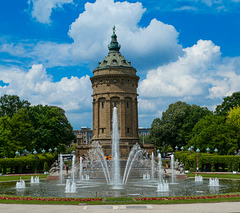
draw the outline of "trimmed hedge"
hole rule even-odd
[[[197,163],[197,159],[198,161],[198,165],[199,171],[214,172],[218,172],[222,171],[223,172],[228,171],[226,172],[239,171],[240,169],[240,156],[226,155],[219,155],[215,154],[201,153],[197,154],[196,152],[190,152],[192,153],[187,152],[183,152],[179,151],[180,152],[175,152],[175,159],[178,159],[179,162],[183,162],[185,166],[185,170],[190,170],[191,172],[196,171]]]
[[[12,158],[0,158],[0,173],[6,174],[6,172],[8,168],[10,169],[14,168],[16,173],[20,174],[25,173],[27,167],[31,169],[31,172],[35,172],[37,170],[41,171],[44,167],[44,163],[47,162],[48,166],[49,166],[53,163],[57,156],[57,155],[48,153],[44,155],[40,154],[35,155],[31,154],[27,156],[23,156]]]

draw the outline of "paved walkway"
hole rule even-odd
[[[103,205],[105,206],[99,205],[89,205],[91,206],[83,205],[76,206],[72,205],[33,205],[11,204],[0,204],[0,212],[3,213],[63,213],[121,213],[127,212],[130,213],[147,213],[145,212],[154,213],[235,213],[240,212],[240,202],[224,202],[222,203],[212,203],[190,204],[184,204],[162,205]]]

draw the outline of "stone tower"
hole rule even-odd
[[[139,78],[136,74],[136,69],[131,66],[131,62],[127,61],[120,52],[120,46],[117,40],[117,37],[115,33],[115,27],[113,27],[113,33],[111,37],[111,41],[108,46],[109,52],[102,62],[99,62],[98,67],[93,72],[93,77],[91,77],[93,92],[93,140],[98,141],[103,144],[107,144],[111,143],[112,119],[113,109],[116,105],[118,112],[118,121],[120,140],[120,150],[122,145],[131,146],[139,141],[138,132],[138,113],[137,90]]]

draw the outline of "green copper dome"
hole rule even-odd
[[[115,32],[115,26],[113,26],[113,33],[111,37],[111,41],[109,45],[108,46],[109,52],[107,56],[106,56],[102,62],[99,62],[99,66],[95,69],[100,69],[114,67],[123,67],[132,68],[131,63],[132,62],[127,61],[124,57],[120,52],[121,45],[119,44],[117,40],[117,36]]]
[[[114,50],[119,51],[121,47],[117,41],[117,35],[115,33],[115,26],[113,26],[113,33],[111,37],[112,39],[109,45],[108,46],[109,51],[110,50]]]

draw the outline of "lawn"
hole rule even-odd
[[[227,179],[240,179],[240,175],[236,174],[220,174],[214,173],[216,174],[212,173],[207,174],[203,173],[204,174],[200,173],[196,175],[200,175],[204,178],[212,178]],[[195,177],[195,174],[193,173],[187,173],[187,176],[190,177]]]
[[[20,177],[24,180],[30,180],[32,175],[35,179],[36,176],[39,176],[39,179],[47,179],[45,178],[49,175],[45,174],[37,175],[32,174],[30,175],[23,175],[21,176],[22,175],[17,176],[13,175],[15,176],[4,175],[0,176],[0,182],[13,181],[19,181],[20,179]]]

